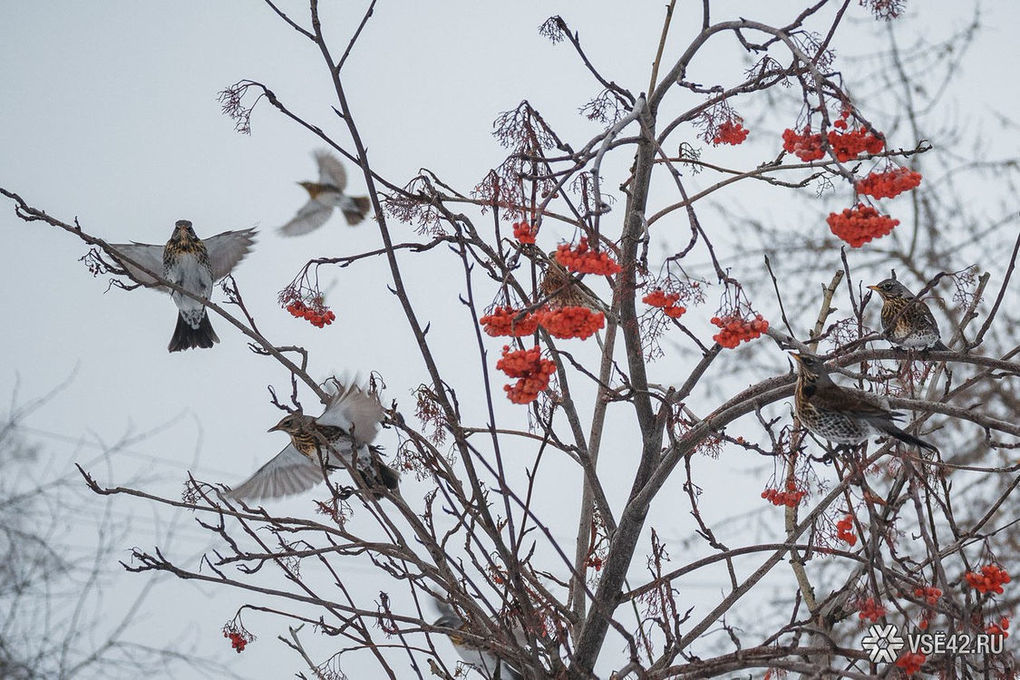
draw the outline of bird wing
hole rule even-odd
[[[358,446],[372,443],[378,433],[383,415],[383,408],[377,396],[351,381],[345,389],[332,399],[321,416],[316,419],[317,423],[340,427],[351,434]]]
[[[137,283],[145,286],[156,287],[163,287],[157,279],[122,259],[121,255],[129,258],[157,274],[163,273],[163,257],[164,245],[152,245],[133,242],[129,244],[110,244],[110,248],[107,252],[115,259],[117,263],[125,269],[129,277]]]
[[[347,180],[345,168],[341,162],[331,153],[324,151],[319,151],[315,153],[315,159],[318,165],[320,174],[320,183],[334,186],[342,192],[346,189]]]
[[[919,314],[930,327],[935,330],[936,335],[939,334],[937,321],[936,320],[928,305],[922,302],[916,304]]]
[[[901,413],[887,409],[875,402],[870,395],[833,384],[826,389],[817,390],[811,397],[812,404],[823,409],[841,412],[870,421],[878,423],[882,422],[889,423],[894,420],[903,417]]]
[[[314,199],[310,199],[288,223],[279,228],[279,232],[286,236],[298,236],[312,231],[322,226],[329,218],[333,211],[332,207],[323,204]]]
[[[296,494],[307,490],[324,480],[321,467],[299,452],[292,444],[288,444],[281,452],[260,468],[247,480],[229,491],[227,495],[235,499],[256,501],[262,499],[268,499]]]
[[[214,282],[224,277],[249,253],[254,242],[255,232],[254,228],[241,230],[224,232],[203,240],[207,249],[209,262]]]

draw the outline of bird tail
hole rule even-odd
[[[440,613],[440,618],[435,621],[433,625],[440,625],[455,628],[459,627],[463,622],[454,609],[450,604],[446,602],[433,597],[433,603]]]
[[[947,346],[939,339],[930,349],[934,351],[949,351],[950,348]]]
[[[376,461],[376,473],[377,477],[386,488],[392,491],[397,491],[399,486],[400,476],[398,472],[380,461]]]
[[[214,343],[218,343],[219,339],[211,326],[207,313],[203,310],[202,318],[197,328],[192,328],[180,312],[174,332],[168,347],[169,353],[193,348],[211,348]]]
[[[370,209],[370,199],[366,196],[350,197],[350,202],[345,204],[341,209],[346,220],[349,226],[355,226],[363,221]]]
[[[882,428],[883,432],[905,443],[935,452],[938,450],[936,447],[906,432],[892,424],[888,424],[887,426]]]

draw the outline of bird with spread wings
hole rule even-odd
[[[111,244],[109,253],[131,279],[140,285],[169,291],[179,311],[177,324],[167,350],[173,352],[197,347],[210,348],[219,340],[209,321],[205,306],[202,301],[190,297],[168,287],[158,276],[206,300],[210,297],[214,283],[228,275],[237,264],[249,253],[254,242],[255,231],[251,229],[224,232],[205,239],[198,238],[189,220],[177,220],[170,238],[165,245],[137,243]]]
[[[324,473],[341,468],[356,471],[377,497],[382,488],[397,491],[399,482],[399,474],[379,459],[380,448],[372,444],[379,432],[383,409],[377,395],[352,381],[345,389],[339,387],[322,414],[317,417],[296,413],[288,414],[268,431],[286,431],[291,441],[272,459],[258,470],[247,480],[228,492],[228,496],[245,501],[277,498],[306,491],[324,480]]]
[[[344,166],[334,155],[324,151],[318,151],[314,155],[319,171],[319,182],[302,181],[297,183],[309,194],[309,199],[299,210],[295,216],[278,230],[283,236],[296,236],[311,232],[325,224],[336,207],[341,210],[349,226],[355,226],[363,221],[370,208],[370,199],[366,196],[351,197],[345,193],[347,178]]]

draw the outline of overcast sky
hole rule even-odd
[[[374,225],[348,230],[338,218],[308,237],[285,240],[273,233],[306,200],[296,181],[317,177],[310,153],[322,144],[264,103],[253,115],[251,136],[238,135],[216,100],[217,91],[244,77],[262,81],[297,112],[347,143],[318,51],[259,3],[235,0],[159,4],[125,1],[96,3],[7,3],[0,31],[0,183],[36,206],[110,241],[166,242],[175,219],[190,219],[200,237],[249,226],[261,229],[255,251],[236,269],[236,277],[266,336],[280,345],[302,344],[312,352],[312,373],[380,370],[408,417],[414,412],[408,392],[425,378],[381,263],[358,265],[323,277],[337,322],[320,331],[278,308],[275,295],[311,256],[359,253],[379,246]],[[166,294],[110,289],[77,261],[86,251],[82,241],[50,227],[17,220],[7,199],[0,203],[0,317],[6,321],[0,339],[0,400],[18,385],[25,398],[40,395],[73,375],[73,381],[27,423],[27,434],[54,451],[55,465],[73,474],[73,461],[92,459],[98,445],[167,425],[96,473],[114,484],[142,475],[147,490],[177,497],[188,469],[209,481],[239,482],[285,444],[283,435],[264,432],[280,415],[267,400],[266,385],[286,388],[287,376],[276,362],[249,353],[241,336],[215,315],[211,320],[222,342],[211,350],[166,353],[177,312]],[[504,155],[491,134],[493,118],[528,98],[576,149],[598,130],[576,110],[598,91],[566,45],[551,45],[536,29],[554,11],[564,16],[608,75],[635,93],[645,89],[660,29],[663,2],[422,2],[381,1],[344,71],[349,97],[376,172],[402,183],[427,166],[455,187],[470,190]],[[280,618],[248,616],[245,620],[260,641],[236,656],[218,633],[245,596],[166,579],[158,588],[143,619],[167,636],[182,635],[249,678],[285,677],[299,668],[299,659],[274,639],[286,629]],[[980,118],[994,108],[1016,111],[1016,93],[1002,73],[1016,58],[1016,8],[996,2],[986,10],[986,35],[964,62],[965,79],[946,115]],[[442,365],[464,387],[480,376],[476,361],[459,362],[468,319],[455,297],[463,291],[462,275],[439,255],[404,260],[412,297],[423,306]],[[705,510],[725,516],[738,495],[754,500],[763,478],[730,476],[747,463],[726,456],[703,479],[729,490],[720,501],[706,495]],[[116,513],[135,522],[122,547],[152,547],[172,516],[121,498]],[[569,511],[558,531],[568,545],[573,538],[576,489],[556,484],[556,470],[576,476],[575,467],[553,460],[544,507]],[[338,53],[362,14],[364,2],[323,3],[325,28]],[[719,48],[690,77],[702,83],[733,82],[746,67],[737,51]],[[801,3],[720,2],[716,15],[786,21]],[[839,56],[866,53],[875,27],[854,2],[853,19],[836,39]],[[945,32],[969,17],[958,2],[922,3],[926,14],[911,30]],[[656,525],[673,538],[690,533],[677,486],[656,505]],[[178,517],[177,556],[197,555],[207,542],[188,517]],[[721,149],[729,161],[753,164],[776,154],[777,142],[746,150]],[[681,1],[669,54],[677,53],[689,39],[687,3]],[[631,161],[627,151],[607,162],[608,187],[617,187]],[[110,565],[121,593],[132,592],[148,577],[124,575]],[[276,505],[287,513],[310,512],[312,493]],[[688,369],[666,360],[655,365],[662,384]],[[419,501],[427,485],[406,481],[405,496]],[[396,240],[412,240],[412,227],[392,223]],[[350,573],[375,589],[384,586],[356,567]],[[302,21],[304,2],[283,4]],[[352,193],[364,189],[363,179],[350,171]],[[614,500],[624,497],[630,482],[612,490]],[[748,207],[746,194],[724,199]],[[16,469],[16,474],[37,478],[39,470]]]

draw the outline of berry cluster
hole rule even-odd
[[[519,319],[520,311],[509,307],[498,306],[488,315],[481,317],[480,322],[486,334],[494,337],[501,336],[520,337],[532,334],[536,331],[539,323],[538,316],[529,312]]]
[[[884,147],[884,140],[876,136],[864,128],[855,128],[847,132],[841,132],[837,130],[830,130],[827,135],[828,141],[836,157],[840,162],[844,162],[855,159],[862,151],[871,154],[876,154],[882,151]],[[844,117],[834,122],[834,127],[846,130],[845,112]]]
[[[886,608],[872,598],[868,598],[859,602],[859,617],[861,620],[868,619],[873,623],[877,621],[886,614]]]
[[[666,316],[676,319],[686,312],[686,308],[676,304],[680,297],[679,293],[666,293],[661,289],[655,289],[641,299],[642,301],[650,306],[661,308]]]
[[[837,538],[845,542],[851,546],[856,545],[857,537],[853,530],[853,514],[848,514],[836,524],[837,532]]]
[[[224,637],[229,638],[233,649],[240,653],[245,649],[247,642],[241,634],[236,632],[229,632],[231,633],[224,632]]]
[[[872,173],[863,179],[856,182],[855,187],[859,194],[868,195],[878,199],[885,198],[893,198],[901,193],[915,189],[923,179],[921,174],[904,167],[899,167],[892,170],[880,173]]]
[[[803,490],[798,490],[794,481],[788,481],[786,484],[786,490],[781,492],[776,489],[767,489],[761,493],[761,497],[769,501],[774,505],[779,506],[796,507],[807,493]]]
[[[833,234],[853,247],[858,247],[873,239],[882,237],[891,232],[893,228],[899,224],[899,220],[893,219],[886,215],[880,215],[874,207],[859,204],[853,208],[844,209],[841,213],[831,213],[826,220]]]
[[[1010,634],[1007,631],[1011,622],[1008,617],[1003,616],[998,623],[991,623],[985,628],[985,632],[989,635],[1000,636],[1004,639]]]
[[[720,124],[712,141],[713,145],[717,146],[721,144],[738,145],[745,141],[749,131],[742,126],[742,119],[738,118],[727,120]]]
[[[536,313],[538,323],[546,329],[554,337],[562,339],[579,338],[583,340],[588,338],[605,325],[605,318],[603,312],[595,312],[583,306],[565,306],[563,307],[545,307]]]
[[[943,594],[940,588],[932,586],[914,589],[914,597],[923,598],[928,608],[922,614],[921,618],[918,623],[918,628],[922,630],[927,630],[933,613],[932,608]]]
[[[800,160],[807,162],[819,160],[826,154],[822,148],[822,134],[811,134],[809,126],[806,126],[801,134],[791,129],[785,129],[782,135],[784,151],[795,154]]]
[[[898,658],[894,665],[899,667],[909,676],[914,674],[922,667],[926,660],[925,654],[907,651]]]
[[[238,653],[244,651],[246,645],[254,640],[254,636],[249,633],[239,626],[234,620],[226,624],[223,629],[223,636],[230,640],[232,648]]]
[[[621,271],[621,267],[609,254],[604,251],[597,252],[589,248],[587,237],[582,237],[574,249],[568,244],[562,244],[558,246],[555,255],[557,261],[569,270],[578,273],[608,275],[613,275]]]
[[[541,358],[541,351],[538,345],[528,350],[510,351],[510,346],[504,346],[502,358],[496,363],[496,368],[502,371],[510,377],[520,379],[513,385],[505,385],[504,388],[510,401],[517,404],[526,404],[535,400],[540,392],[548,388],[550,375],[555,372],[555,365],[552,361]]]
[[[603,559],[596,555],[592,555],[586,562],[586,567],[592,568],[596,571],[600,571],[603,565]]]
[[[522,221],[513,224],[513,232],[514,236],[520,243],[527,244],[535,244],[536,238],[538,231],[537,226],[532,225],[526,221]]]
[[[322,302],[321,298],[316,298],[311,305],[306,305],[302,300],[294,300],[286,306],[286,310],[296,317],[300,318],[304,318],[317,327],[321,328],[332,323],[336,318],[334,312],[328,309]]]
[[[931,586],[925,586],[927,587],[915,589],[914,594],[917,597],[922,598],[930,605],[935,605],[943,593],[939,588]]]
[[[709,321],[723,330],[713,336],[713,340],[723,347],[732,349],[738,346],[740,342],[753,340],[769,329],[769,324],[760,314],[752,319],[745,319],[735,314],[722,317],[714,317]]]
[[[847,131],[849,110],[844,110],[839,119],[833,122],[833,130],[828,131],[826,138],[836,158],[842,163],[854,159],[862,152],[873,154],[881,152],[884,147],[884,140],[863,128],[854,128]],[[825,155],[821,133],[811,133],[810,126],[806,126],[801,133],[787,128],[782,134],[784,150],[797,156],[800,160],[808,162],[822,159]]]
[[[560,307],[546,306],[534,313],[525,314],[521,319],[516,320],[521,311],[508,307],[496,307],[492,313],[481,318],[480,323],[487,335],[494,336],[520,337],[532,334],[542,325],[554,337],[562,339],[578,338],[585,340],[606,324],[603,312],[595,312],[583,306],[566,306]]]
[[[965,578],[969,585],[982,593],[994,592],[999,594],[1003,593],[1002,585],[1010,582],[1011,579],[1007,571],[996,565],[989,564],[981,568],[981,575],[974,572],[966,572]]]

